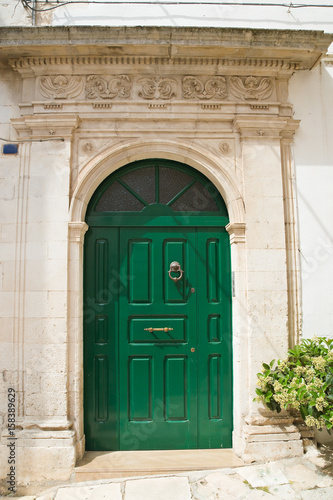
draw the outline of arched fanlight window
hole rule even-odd
[[[136,162],[120,169],[106,179],[95,193],[88,207],[87,215],[128,214],[128,215],[140,212],[144,214],[156,214],[165,215],[170,214],[189,213],[197,215],[228,215],[223,199],[217,190],[207,178],[192,168],[177,162],[162,160],[147,160]]]

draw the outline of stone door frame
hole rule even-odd
[[[116,170],[130,162],[150,158],[159,158],[183,162],[203,173],[216,187],[225,201],[229,212],[230,222],[227,227],[230,236],[231,250],[231,264],[234,278],[234,286],[238,289],[237,298],[233,298],[233,322],[234,406],[234,445],[236,449],[242,425],[243,416],[249,412],[247,385],[241,382],[246,380],[248,358],[244,343],[247,337],[246,302],[246,295],[244,283],[244,271],[238,263],[245,262],[245,218],[243,201],[235,180],[219,158],[215,158],[200,148],[172,141],[155,140],[153,141],[138,141],[122,144],[121,147],[111,148],[89,161],[83,171],[72,199],[69,228],[68,297],[69,328],[68,335],[70,349],[69,356],[69,378],[76,382],[70,393],[69,407],[70,411],[70,420],[76,423],[77,443],[77,457],[81,457],[84,451],[83,394],[83,251],[84,235],[88,228],[85,222],[85,212],[91,196],[103,180]]]

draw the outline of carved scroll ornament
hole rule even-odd
[[[58,75],[56,76],[46,76],[41,78],[40,83],[40,91],[43,96],[50,99],[64,99],[76,97],[82,92],[83,88],[83,82],[82,78],[77,76],[72,76]]]
[[[176,89],[177,83],[174,79],[168,78],[162,78],[148,77],[146,78],[142,78],[137,82],[142,84],[142,89],[139,93],[139,96],[144,99],[165,99],[163,100],[170,99],[176,97]]]
[[[227,96],[227,89],[226,78],[218,76],[208,79],[205,83],[193,76],[186,76],[183,80],[183,94],[184,98],[189,99],[205,99],[205,100],[217,98],[218,99],[225,99]]]
[[[252,76],[244,78],[238,77],[234,77],[230,78],[230,91],[234,97],[244,100],[261,100],[269,98],[271,95],[273,90],[273,86],[272,81],[268,78],[259,78]]]
[[[112,99],[116,97],[126,99],[130,97],[131,88],[132,86],[131,77],[127,75],[122,75],[116,76],[112,78],[108,81],[105,77],[98,75],[91,75],[87,76],[86,83],[86,98],[89,99],[101,98],[104,99]]]

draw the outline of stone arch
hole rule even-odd
[[[117,169],[134,161],[152,158],[157,158],[173,160],[189,165],[202,173],[214,184],[221,194],[227,206],[231,224],[236,223],[243,223],[245,219],[245,213],[243,200],[234,177],[223,165],[223,163],[218,157],[198,146],[190,145],[184,142],[153,140],[145,141],[129,141],[107,149],[90,160],[81,171],[78,178],[78,183],[71,201],[70,220],[74,222],[84,222],[87,205],[92,195],[104,179]]]

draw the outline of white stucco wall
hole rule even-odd
[[[301,261],[302,269],[303,319],[303,333],[305,337],[333,335],[333,198],[332,194],[333,182],[333,66],[327,66],[323,63],[313,70],[296,74],[290,79],[290,100],[294,105],[295,114],[294,118],[301,120],[300,128],[296,135],[294,148],[295,154],[299,223]]]

